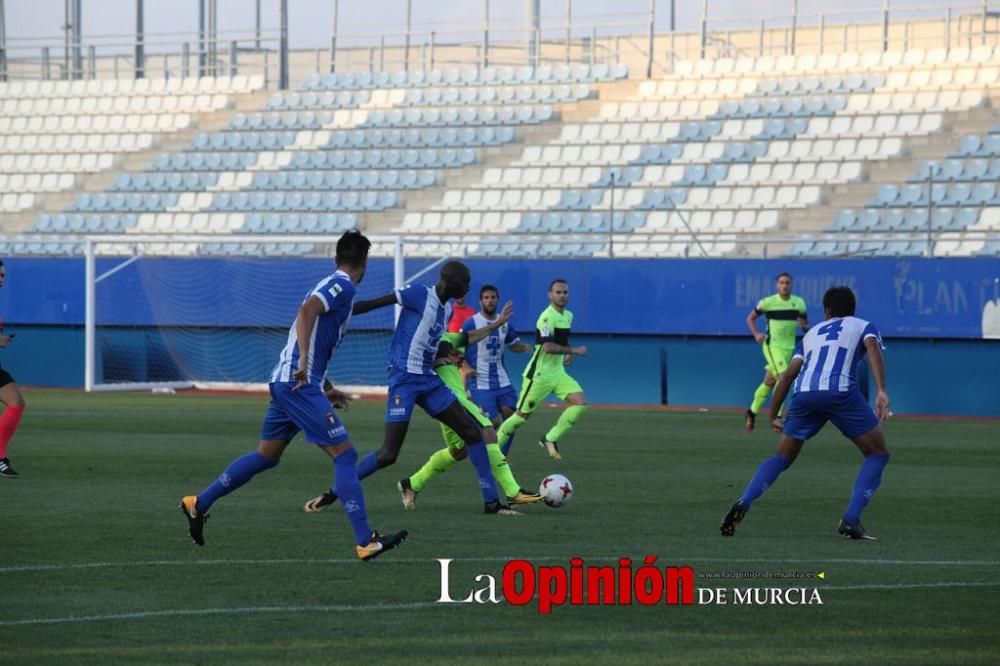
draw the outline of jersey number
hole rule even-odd
[[[820,335],[826,334],[826,341],[834,341],[838,339],[843,327],[843,320],[837,320],[819,328],[816,333]]]

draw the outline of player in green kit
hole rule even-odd
[[[569,299],[569,288],[566,279],[556,279],[550,285],[548,294],[551,305],[540,314],[536,327],[536,342],[534,352],[524,372],[524,382],[515,413],[505,420],[497,433],[501,443],[505,443],[530,416],[550,393],[569,404],[556,423],[539,443],[554,460],[562,460],[557,443],[587,410],[586,401],[582,388],[567,372],[565,368],[570,365],[574,356],[586,356],[587,350],[586,346],[574,347],[569,346],[569,338],[572,325],[573,315],[566,307]]]
[[[766,362],[763,382],[756,389],[751,406],[745,413],[745,428],[748,433],[754,430],[756,416],[768,397],[778,378],[787,368],[795,349],[797,328],[808,331],[807,310],[805,300],[792,294],[792,276],[786,272],[781,272],[776,278],[777,293],[761,299],[747,317],[747,324],[757,343],[762,345],[762,349]],[[767,320],[767,334],[760,333],[755,320],[763,314]]]

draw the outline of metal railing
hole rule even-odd
[[[232,32],[147,34],[139,41],[132,35],[86,35],[79,41],[60,43],[50,39],[8,38],[0,42],[0,79],[66,79],[157,76],[174,77],[249,74],[263,74],[270,84],[282,85],[284,71],[295,81],[315,72],[367,71],[585,63],[627,63],[634,79],[672,72],[677,60],[751,57],[966,46],[1000,43],[1000,0],[973,0],[937,5],[895,7],[887,0],[854,0],[846,5],[832,0],[811,4],[810,11],[799,11],[798,0],[748,0],[737,11],[714,0],[703,0],[698,25],[686,30],[658,30],[657,3],[634,0],[623,12],[612,15],[541,17],[536,26],[526,29],[519,19],[487,18],[479,23],[439,23],[389,31],[332,31],[328,48],[289,49],[286,30]]]

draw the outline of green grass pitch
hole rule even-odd
[[[0,483],[0,663],[357,663],[364,662],[544,663],[997,663],[1000,659],[1000,527],[993,512],[1000,500],[1000,422],[894,419],[885,428],[893,458],[863,522],[879,542],[846,542],[835,531],[862,458],[831,426],[807,446],[798,461],[757,504],[731,540],[719,537],[718,522],[763,459],[775,450],[776,436],[765,428],[747,436],[739,413],[590,410],[563,444],[564,463],[552,463],[534,443],[557,416],[544,408],[517,435],[510,462],[523,485],[533,487],[546,473],[562,472],[575,484],[575,499],[564,508],[528,507],[523,518],[485,516],[470,464],[461,463],[420,493],[417,511],[403,512],[394,485],[442,445],[437,425],[422,415],[415,419],[399,462],[364,482],[370,517],[379,530],[410,529],[407,545],[370,564],[355,561],[350,530],[338,505],[320,514],[303,514],[301,504],[328,486],[332,472],[325,456],[297,438],[279,466],[213,506],[203,549],[192,546],[176,504],[179,496],[200,491],[233,459],[254,447],[267,398],[27,391],[28,411],[8,453],[22,478]],[[732,571],[825,571],[826,580],[697,580],[697,587],[817,586],[822,606],[568,606],[540,616],[534,606],[437,604],[440,585],[438,558],[452,558],[452,596],[467,595],[477,574],[498,575],[512,557],[562,565],[575,555],[595,565],[656,554],[660,565],[691,565],[698,573]],[[362,401],[342,416],[362,456],[380,443],[382,403]]]

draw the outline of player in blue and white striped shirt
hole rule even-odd
[[[418,404],[429,415],[455,431],[462,439],[477,475],[487,514],[519,515],[501,502],[480,426],[476,420],[460,403],[453,392],[434,371],[434,365],[442,335],[446,329],[448,310],[446,305],[450,299],[464,296],[468,291],[472,275],[462,262],[450,261],[442,266],[438,282],[434,286],[408,285],[385,296],[356,304],[353,311],[356,316],[380,307],[397,304],[402,306],[388,354],[389,368],[389,381],[384,440],[381,449],[364,457],[357,465],[358,477],[363,479],[380,469],[394,464],[404,442],[414,407]],[[508,303],[499,317],[487,326],[468,334],[468,344],[472,345],[506,323],[512,314],[512,306]],[[339,486],[306,504],[306,510],[315,511],[339,498]]]
[[[831,421],[846,437],[854,442],[865,458],[855,483],[849,504],[838,527],[839,534],[854,539],[874,539],[861,525],[860,516],[880,485],[882,473],[890,457],[880,425],[889,414],[889,397],[886,391],[882,339],[873,323],[854,317],[857,300],[849,287],[832,287],[825,293],[823,301],[826,320],[810,329],[798,344],[791,361],[776,386],[771,406],[772,426],[777,432],[783,432],[776,455],[764,461],[741,497],[724,517],[720,530],[723,536],[731,536],[751,505],[797,457],[805,441],[817,434],[827,421]],[[874,412],[863,397],[857,384],[856,373],[859,362],[866,355],[878,391]],[[779,417],[781,406],[793,381],[795,391],[784,424]]]
[[[370,241],[356,230],[345,233],[337,243],[336,254],[337,271],[319,282],[306,296],[289,331],[287,341],[272,374],[269,388],[272,401],[264,417],[258,449],[233,461],[219,477],[199,495],[183,497],[179,507],[188,519],[190,536],[197,545],[204,545],[203,529],[208,510],[215,501],[247,483],[256,475],[276,466],[289,442],[301,429],[309,442],[316,445],[333,460],[334,476],[346,514],[355,533],[357,557],[370,560],[398,545],[407,535],[405,530],[385,537],[374,531],[368,523],[364,496],[356,470],[357,454],[345,428],[330,404],[345,404],[347,397],[332,387],[324,387],[327,367],[344,334],[354,306],[355,285],[361,281],[366,270]]]
[[[505,348],[521,353],[533,351],[533,347],[521,341],[507,323],[476,344],[466,348],[465,356],[468,363],[475,372],[468,384],[473,402],[483,410],[493,423],[495,428],[499,428],[503,421],[514,413],[518,396],[505,367],[503,357]],[[480,312],[464,322],[462,330],[468,332],[487,326],[496,320],[499,301],[499,291],[495,286],[487,284],[480,289]],[[504,443],[503,452],[508,450],[512,441],[512,436]]]

